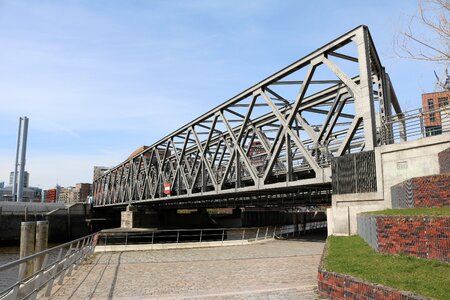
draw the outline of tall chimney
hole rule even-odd
[[[22,203],[23,199],[24,176],[25,171],[26,155],[27,140],[28,130],[28,121],[29,119],[25,116],[23,119],[22,141],[21,144],[21,158],[20,165],[19,178],[17,192],[17,201]]]
[[[19,126],[18,131],[17,144],[16,155],[14,171],[13,175],[12,190],[12,201],[17,201],[17,186],[18,170],[19,158],[19,154],[21,135],[22,117],[20,117],[19,120]]]
[[[12,187],[12,201],[22,202],[23,200],[24,174],[25,175],[26,150],[27,145],[28,125],[28,120],[27,116],[19,118],[19,126],[17,144],[15,165],[14,169]],[[20,163],[19,160],[19,153],[20,155]],[[23,126],[21,125],[23,120]]]

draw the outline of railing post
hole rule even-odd
[[[128,232],[126,232],[125,239],[125,244],[127,247],[128,236]]]
[[[255,239],[256,242],[258,239],[260,228],[258,227]]]
[[[222,245],[224,241],[224,231],[225,231],[223,228],[222,237]]]
[[[421,133],[421,137],[425,137],[426,133],[425,135],[424,126],[424,119],[423,121],[424,116],[422,108],[420,108],[419,111],[420,128]]]
[[[153,230],[152,235],[151,243],[153,246],[154,240],[154,232]]]
[[[179,231],[177,231],[177,238],[176,242],[178,245],[179,241]]]
[[[59,261],[62,255],[62,253],[63,249],[61,248],[57,257],[55,265],[53,267],[51,278],[47,286],[47,288],[45,294],[46,297],[49,297],[51,294],[52,289],[55,278],[58,272]]]
[[[79,249],[80,241],[77,242],[77,243],[75,252],[69,260],[70,262],[70,264],[68,268],[70,270],[67,273],[68,276],[71,276],[73,268],[74,268],[74,264],[76,261],[79,254]]]
[[[31,299],[35,300],[37,297],[38,292],[40,289],[41,285],[43,282],[43,275],[45,267],[47,263],[48,257],[48,253],[46,253],[42,261],[41,262],[41,267],[38,274],[36,279],[35,280],[35,285],[34,290],[30,298]]]
[[[63,260],[63,265],[60,277],[57,284],[62,285],[65,275],[69,258],[70,255],[72,251],[72,244],[71,244]]]
[[[268,231],[268,227],[266,227],[266,230],[264,239],[267,239]]]
[[[274,230],[272,236],[272,238],[275,238],[276,231],[276,227],[275,225]]]
[[[245,235],[245,229],[244,227],[242,236],[241,241],[243,242]]]
[[[201,228],[200,237],[200,245],[202,242],[202,235],[203,231]]]

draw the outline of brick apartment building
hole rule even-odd
[[[422,105],[424,116],[424,123],[425,131],[427,136],[441,134],[443,130],[448,132],[450,129],[450,108],[449,103],[450,95],[450,91],[444,91],[440,92],[427,93],[422,94]]]
[[[61,188],[59,195],[59,202],[70,203],[82,202],[86,202],[87,201],[87,197],[91,194],[92,184],[88,183],[78,183],[73,187],[69,187]]]
[[[55,187],[57,188],[47,190],[45,194],[45,202],[59,202],[68,203],[85,202],[87,201],[87,197],[91,195],[92,184],[88,183],[78,183],[73,187]]]

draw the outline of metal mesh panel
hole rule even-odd
[[[378,251],[377,233],[376,216],[363,214],[359,214],[357,217],[357,232],[360,237],[364,239],[364,241],[370,245],[374,250]]]
[[[413,201],[414,195],[412,185],[412,180],[410,179],[391,187],[391,192],[392,208],[411,208],[415,206]]]
[[[345,194],[354,193],[375,192],[377,189],[376,174],[375,155],[373,151],[360,152],[362,153],[349,154],[341,157],[333,158],[332,163],[332,180],[333,194]]]

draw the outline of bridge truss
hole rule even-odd
[[[162,201],[169,202],[229,198],[237,195],[241,197],[274,193],[294,193],[316,187],[329,188],[331,181],[331,160],[349,153],[372,150],[385,140],[386,130],[380,131],[376,129],[390,116],[393,108],[398,115],[401,111],[389,78],[381,64],[367,27],[360,26],[286,67],[194,120],[94,180],[94,206],[108,206]]]

